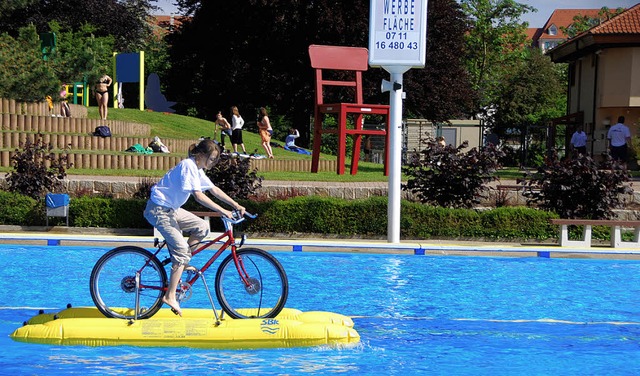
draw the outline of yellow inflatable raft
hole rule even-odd
[[[212,348],[223,349],[276,348],[317,346],[322,345],[349,345],[358,343],[360,338],[349,317],[335,313],[318,311],[302,312],[295,309],[284,309],[275,319],[233,319],[225,317],[216,325],[213,311],[205,309],[182,309],[183,317],[176,316],[168,309],[162,309],[150,319],[142,320],[129,320],[106,318],[94,307],[67,308],[55,314],[39,313],[10,335],[15,341],[60,345],[113,346],[119,345]]]

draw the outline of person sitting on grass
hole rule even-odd
[[[290,128],[289,133],[286,138],[285,141],[285,146],[291,150],[296,152],[299,148],[295,145],[295,141],[300,135],[298,130],[294,128]]]

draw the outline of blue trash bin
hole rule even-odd
[[[69,194],[62,194],[46,193],[46,224],[48,227],[48,221],[49,217],[66,217],[66,226],[69,226],[68,210],[69,210]]]

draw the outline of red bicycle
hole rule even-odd
[[[192,253],[192,263],[198,254],[219,242],[223,243],[214,254],[199,269],[186,271],[177,288],[177,299],[180,304],[192,296],[192,287],[198,279],[202,279],[217,321],[219,320],[204,274],[226,250],[230,248],[230,253],[218,266],[215,281],[215,290],[218,301],[223,311],[233,318],[273,318],[283,309],[288,296],[288,280],[284,269],[278,260],[266,251],[256,248],[241,248],[247,239],[244,234],[238,242],[234,236],[233,227],[246,219],[236,212],[233,219],[221,217],[224,224],[225,231],[217,237],[203,240]],[[98,310],[108,317],[128,319],[144,319],[152,317],[163,305],[162,298],[167,288],[168,282],[166,266],[171,264],[168,253],[160,260],[161,251],[166,248],[166,241],[159,241],[156,237],[154,245],[158,250],[151,252],[138,246],[121,246],[108,251],[96,263],[90,276],[90,290],[92,298]],[[250,219],[257,216],[245,213]]]

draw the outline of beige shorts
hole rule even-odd
[[[144,216],[151,225],[155,227],[166,240],[173,265],[187,265],[191,259],[191,251],[189,245],[202,240],[208,235],[209,227],[205,220],[182,208],[176,210],[166,207],[158,205],[149,200],[144,212]],[[186,233],[188,239],[184,238]]]

